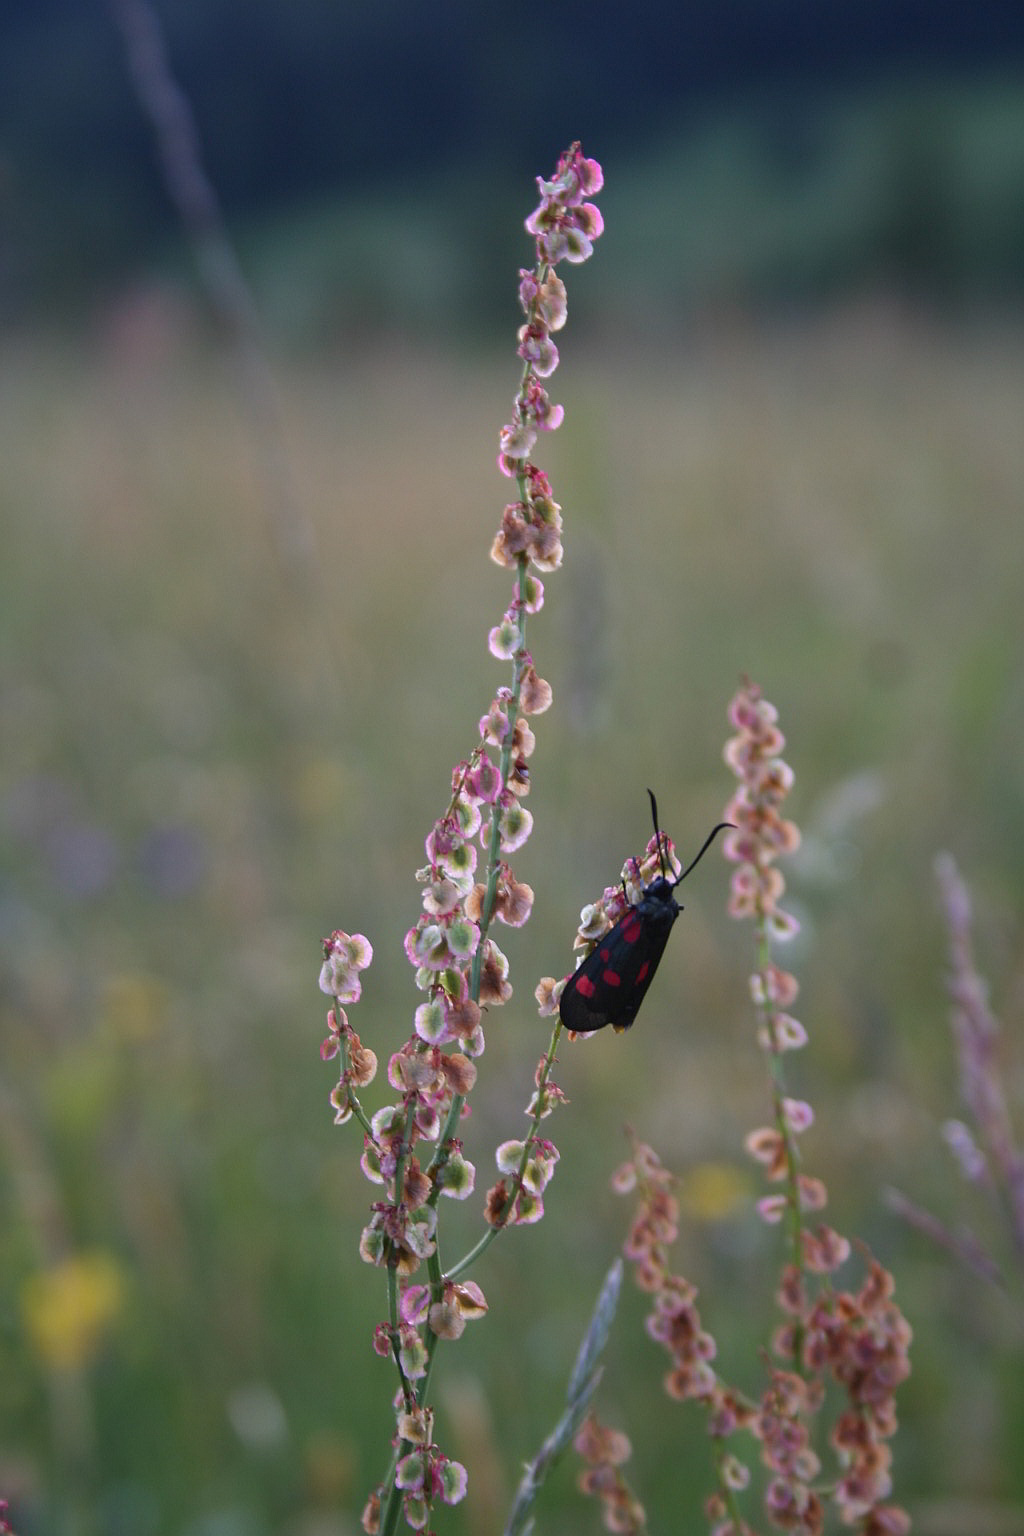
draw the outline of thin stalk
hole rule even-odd
[[[531,1125],[511,1188],[497,1220],[468,1252],[445,1273],[445,1278],[450,1281],[456,1278],[467,1270],[505,1228],[505,1222],[521,1189],[526,1166],[543,1115],[542,1106],[543,1091],[554,1063],[557,1044],[563,1023],[558,1018],[538,1081],[538,1108],[531,1119]]]

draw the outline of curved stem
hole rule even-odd
[[[556,1049],[563,1023],[558,1017],[537,1083],[538,1106],[533,1115],[530,1128],[510,1190],[495,1224],[490,1226],[474,1246],[445,1273],[445,1279],[452,1280],[467,1271],[506,1227],[506,1222],[522,1185],[526,1167],[543,1114],[543,1091],[555,1060]]]

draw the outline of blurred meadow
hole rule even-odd
[[[0,566],[3,1047],[0,1065],[0,1488],[18,1512],[18,1536],[349,1536],[386,1463],[394,1379],[369,1342],[385,1294],[355,1246],[373,1193],[358,1171],[359,1130],[331,1125],[319,939],[337,925],[369,936],[376,956],[351,1022],[383,1060],[406,1038],[417,1001],[401,940],[418,912],[423,843],[503,671],[485,644],[507,601],[508,578],[487,557],[508,489],[493,461],[517,378],[514,291],[535,173],[552,169],[560,141],[543,163],[489,183],[482,239],[454,249],[442,215],[456,178],[242,221],[239,243],[267,329],[291,508],[284,538],[246,398],[175,247],[64,320],[10,324],[0,364],[5,559]],[[722,755],[726,703],[746,672],[779,708],[804,844],[785,872],[803,932],[789,951],[812,1044],[792,1068],[793,1088],[816,1107],[805,1156],[828,1183],[835,1225],[867,1240],[890,1270],[916,1337],[894,1445],[896,1492],[925,1536],[1019,1536],[1024,1526],[1024,1270],[994,1203],[962,1182],[940,1127],[961,1112],[932,860],[948,848],[975,894],[980,961],[1007,1029],[1007,1092],[1024,1116],[1023,660],[1024,310],[994,257],[972,288],[964,250],[1005,203],[982,187],[1024,191],[1024,119],[1006,85],[947,97],[912,121],[955,123],[964,174],[937,177],[949,216],[942,260],[914,267],[915,217],[846,224],[896,95],[834,107],[830,169],[772,197],[742,115],[641,156],[604,159],[606,233],[588,267],[569,274],[569,316],[553,391],[567,420],[536,452],[564,509],[566,558],[530,628],[530,650],[555,692],[531,764],[535,834],[514,864],[538,894],[528,927],[502,933],[516,995],[490,1018],[465,1149],[478,1166],[478,1194],[450,1215],[448,1243],[475,1241],[495,1144],[518,1134],[549,1025],[535,1014],[536,980],[567,971],[577,916],[649,837],[647,784],[681,853],[695,851],[733,789]],[[766,1118],[766,1089],[747,986],[753,939],[725,917],[727,870],[711,857],[687,887],[685,911],[636,1031],[562,1046],[557,1078],[571,1099],[552,1130],[563,1155],[539,1226],[503,1234],[475,1271],[491,1313],[440,1361],[435,1384],[448,1447],[469,1467],[471,1496],[437,1523],[458,1536],[499,1531],[520,1470],[555,1420],[584,1323],[629,1217],[607,1186],[631,1123],[679,1173],[686,1220],[675,1265],[696,1281],[728,1374],[748,1372],[772,1326],[776,1233],[758,1223],[743,1135]],[[659,1530],[702,1530],[709,1458],[702,1414],[661,1397],[661,1363],[626,1287],[598,1405],[634,1442],[630,1474]],[[1006,1265],[1006,1290],[987,1286],[886,1211],[890,1184],[986,1241]],[[537,1530],[594,1531],[598,1512],[576,1493],[570,1456],[545,1491]]]

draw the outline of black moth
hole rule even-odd
[[[674,922],[683,908],[674,898],[674,890],[698,863],[718,833],[731,823],[720,823],[714,828],[691,863],[672,881],[668,876],[655,796],[648,788],[662,873],[644,888],[639,902],[629,907],[610,930],[598,940],[590,954],[567,979],[559,1003],[560,1016],[566,1027],[577,1033],[590,1033],[611,1024],[618,1032],[628,1029],[633,1023],[663,953]]]

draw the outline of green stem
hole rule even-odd
[[[487,880],[481,914],[479,943],[471,966],[469,991],[472,1001],[478,1004],[483,957],[492,915],[500,872],[500,830],[501,804],[496,801],[492,809],[487,861]],[[499,758],[499,775],[502,786],[507,783],[519,710],[524,670],[528,557],[522,554],[518,561],[518,643],[508,726]],[[451,1142],[463,1110],[465,1095],[454,1095],[427,1172],[434,1185],[426,1204],[436,1207],[441,1191],[438,1176],[451,1154]],[[403,1441],[393,1457],[387,1481],[390,1488],[380,1527],[380,1536],[394,1536],[402,1504],[402,1495],[394,1480],[398,1459],[409,1449]],[[439,1340],[428,1325],[426,1330],[428,1359],[425,1374],[418,1382],[415,1397],[420,1406],[425,1403]],[[435,1251],[427,1261],[433,1299],[441,1299],[444,1281],[435,1232]],[[397,1293],[391,1315],[396,1360],[405,1393],[409,1389],[397,1355]],[[395,1175],[395,1200],[400,1203],[405,1162],[405,1153],[399,1157]],[[525,501],[527,491],[525,473],[519,476],[520,497]],[[389,1300],[392,1285],[398,1290],[394,1266],[389,1268]],[[489,1229],[479,1251],[488,1246],[498,1229]],[[407,1120],[402,1146],[407,1145],[411,1125]],[[525,1167],[526,1149],[518,1178]],[[548,1063],[550,1069],[556,1030]],[[466,1267],[464,1260],[458,1272]]]
[[[355,1117],[368,1137],[376,1141],[370,1122],[359,1099],[350,1084],[346,1081],[348,1103]],[[351,1068],[351,1060],[348,1040],[345,1030],[340,1030],[339,1036],[343,1067],[343,1072],[347,1075]],[[339,1013],[335,1016],[340,1016],[341,1006],[340,1002],[335,996],[335,1006]]]
[[[562,1026],[560,1017],[556,1023],[538,1082],[538,1108],[534,1113],[517,1170],[514,1176],[511,1188],[494,1225],[489,1226],[487,1230],[473,1247],[445,1273],[445,1278],[450,1281],[467,1271],[505,1228],[505,1223],[521,1188],[526,1166],[543,1114],[542,1095],[555,1060],[556,1049]]]

